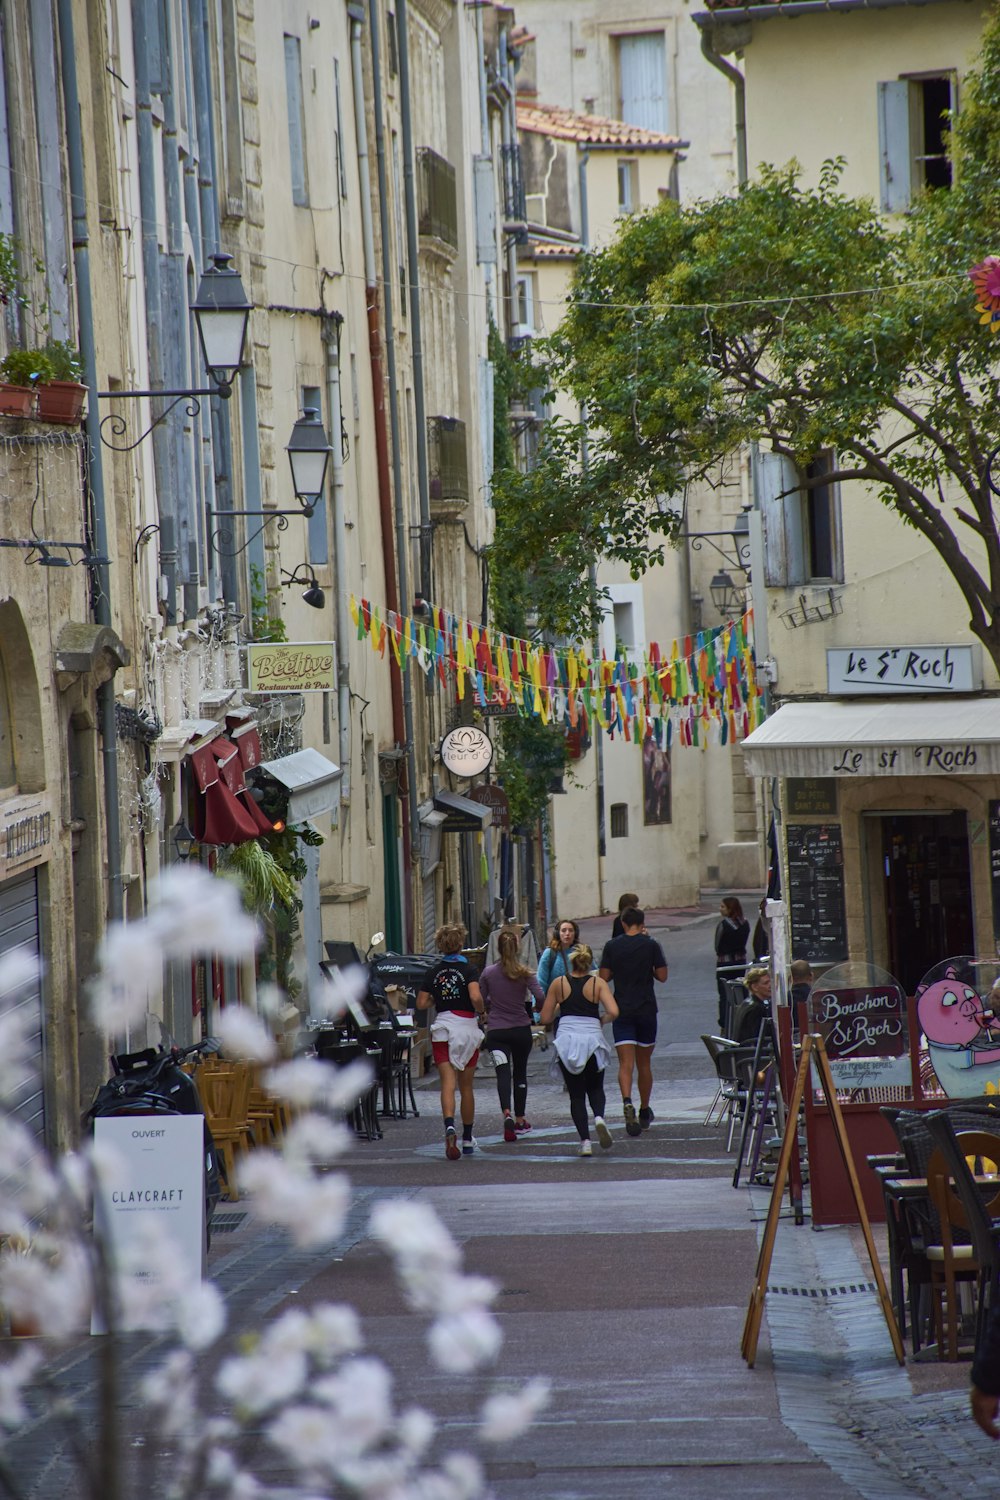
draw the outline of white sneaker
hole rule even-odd
[[[613,1137],[603,1117],[595,1117],[595,1127],[599,1144],[604,1149],[610,1149],[613,1143]]]
[[[592,1142],[588,1139],[586,1139],[581,1142],[579,1149],[579,1155],[582,1157],[592,1157]]]
[[[469,1140],[463,1139],[462,1146],[462,1156],[473,1156],[478,1150],[478,1141],[474,1137]]]

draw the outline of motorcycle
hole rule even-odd
[[[408,995],[408,1009],[414,1008],[417,993],[426,972],[437,961],[434,954],[399,954],[387,951],[375,951],[385,939],[384,933],[380,931],[373,934],[363,957],[353,942],[327,941],[325,945],[331,967],[360,966],[366,968],[368,981],[366,993],[359,1002],[359,1008],[367,1018],[367,1025],[374,1026],[388,1022],[395,1025],[395,1014],[386,992],[393,987],[401,989]],[[360,1015],[353,1011],[353,1018],[360,1026]]]
[[[207,1038],[187,1047],[148,1048],[135,1053],[118,1054],[111,1057],[112,1076],[96,1090],[94,1098],[83,1118],[84,1128],[90,1129],[96,1118],[109,1116],[173,1114],[204,1114],[194,1078],[181,1065],[188,1059],[209,1056],[220,1051],[220,1043],[215,1038]],[[204,1125],[205,1227],[207,1251],[211,1241],[211,1223],[221,1195],[219,1160],[207,1121]]]

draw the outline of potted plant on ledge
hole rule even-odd
[[[37,386],[53,377],[54,369],[51,361],[43,351],[16,349],[9,352],[0,364],[0,415],[31,418],[35,407]]]
[[[65,340],[49,340],[43,352],[54,373],[38,385],[38,418],[43,421],[73,424],[80,422],[87,388],[81,381],[83,370],[78,350]]]

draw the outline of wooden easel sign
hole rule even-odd
[[[810,1061],[815,1060],[825,1101],[829,1109],[836,1138],[854,1199],[882,1309],[898,1364],[903,1365],[905,1358],[902,1341],[874,1243],[872,1232],[826,1052],[823,1037],[809,1032],[802,1039],[800,1059],[788,1108],[780,1153],[758,1259],[755,1281],[743,1330],[741,1352],[749,1367],[754,1366],[775,1239],[793,1146],[796,1139],[799,1112],[809,1077]]]

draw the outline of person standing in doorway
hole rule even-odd
[[[564,918],[555,924],[550,943],[541,956],[538,967],[537,978],[545,994],[555,977],[569,977],[571,970],[569,954],[579,941],[579,928],[576,922]]]
[[[532,1045],[532,1001],[540,1008],[546,996],[535,975],[519,959],[520,934],[514,929],[503,929],[498,938],[498,961],[484,969],[479,980],[480,989],[487,1008],[488,1022],[485,1044],[494,1061],[499,1102],[503,1115],[504,1140],[510,1144],[530,1128],[525,1116],[527,1093],[527,1067]]]
[[[445,1153],[448,1160],[474,1154],[476,1147],[473,1133],[475,1108],[474,1079],[481,1038],[477,1017],[484,1013],[485,1007],[479,987],[477,970],[469,964],[461,951],[467,932],[461,923],[444,924],[435,934],[435,945],[443,957],[425,972],[416,1000],[417,1010],[435,1007],[435,1018],[430,1029],[433,1057],[439,1072],[441,1103],[445,1133]],[[459,1147],[455,1119],[456,1086],[460,1097],[463,1138]]]
[[[604,1070],[614,1056],[602,1030],[602,1016],[613,1021],[618,1014],[618,1007],[606,983],[592,972],[593,955],[589,947],[581,944],[571,952],[571,978],[557,977],[549,987],[541,1013],[542,1021],[549,1025],[559,1017],[553,1044],[558,1069],[569,1093],[571,1115],[580,1139],[579,1154],[584,1157],[592,1156],[587,1107],[589,1100],[600,1145],[606,1149],[612,1146],[612,1137],[604,1118],[605,1107]]]
[[[602,954],[599,973],[602,979],[613,982],[619,1016],[613,1023],[613,1034],[619,1061],[619,1077],[626,1131],[629,1136],[636,1136],[653,1122],[654,1116],[650,1103],[652,1088],[652,1055],[657,1035],[657,1007],[653,981],[665,982],[669,969],[661,946],[645,932],[645,913],[635,906],[624,909],[621,915],[623,934],[607,943]],[[637,1075],[640,1108],[637,1118],[632,1096],[633,1075]]]

